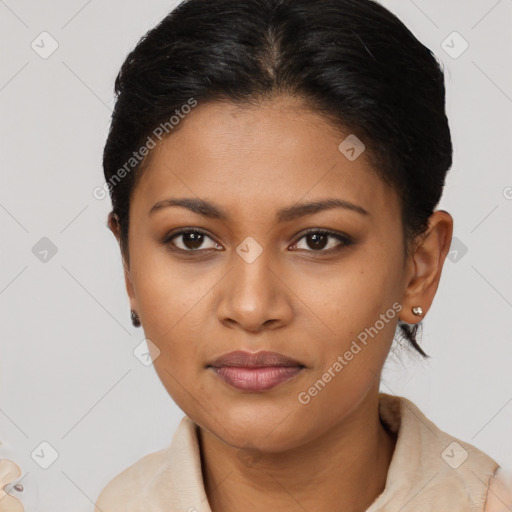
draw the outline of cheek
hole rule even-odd
[[[185,261],[176,263],[164,248],[150,247],[145,251],[141,251],[140,257],[135,258],[132,277],[139,310],[146,333],[150,332],[156,339],[164,343],[169,339],[176,338],[176,333],[186,326],[189,337],[194,335],[192,326],[197,325],[197,317],[203,301],[207,301],[216,283],[219,279],[218,272],[207,269],[205,265]]]
[[[358,251],[357,257],[351,258],[334,270],[330,269],[324,276],[304,274],[301,282],[306,290],[316,286],[317,293],[309,293],[309,306],[329,328],[330,335],[317,338],[318,351],[322,353],[320,366],[311,380],[311,385],[320,379],[318,386],[322,390],[314,400],[314,407],[321,407],[322,402],[338,402],[340,396],[350,389],[356,396],[374,382],[381,370],[390,348],[394,337],[401,307],[399,290],[401,263],[399,249],[387,247],[383,244],[375,244],[367,249]],[[321,388],[326,383],[325,389]]]
[[[361,250],[338,265],[334,265],[320,272],[305,272],[301,274],[295,288],[298,294],[314,313],[328,325],[331,331],[345,339],[356,336],[364,329],[372,325],[400,299],[401,266],[396,249],[391,253],[374,245],[375,249]]]

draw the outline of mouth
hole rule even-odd
[[[276,352],[261,352],[253,353],[241,351],[235,351],[222,356],[207,365],[223,382],[238,390],[248,392],[260,392],[269,390],[293,378],[306,367],[297,361]]]

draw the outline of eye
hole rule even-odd
[[[293,248],[304,249],[309,252],[329,252],[337,250],[350,245],[353,243],[352,239],[348,236],[337,233],[324,230],[320,230],[311,230],[301,237],[292,247]],[[302,240],[306,241],[300,246]]]
[[[197,228],[183,230],[172,234],[166,237],[162,242],[165,246],[171,244],[175,248],[187,252],[192,252],[209,249],[223,250],[221,246],[217,243],[208,235],[203,231]],[[204,243],[210,241],[205,245]]]

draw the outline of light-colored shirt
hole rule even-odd
[[[455,438],[440,429],[424,415],[415,404],[403,397],[379,393],[379,415],[385,426],[397,435],[397,441],[388,471],[385,488],[365,512],[512,512],[512,473],[504,471],[492,458],[472,445]],[[115,477],[102,491],[97,499],[95,512],[211,512],[203,483],[197,425],[186,415],[179,425],[169,447],[145,456]]]

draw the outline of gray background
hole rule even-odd
[[[152,368],[141,363],[132,352],[144,339],[143,330],[131,327],[118,246],[105,224],[110,202],[93,198],[92,189],[103,184],[101,156],[113,103],[113,82],[124,57],[146,31],[157,23],[177,3],[166,1],[0,0],[0,106],[1,110],[0,269],[0,456],[13,459],[24,469],[26,490],[20,494],[27,511],[88,511],[105,483],[144,455],[167,446],[183,413],[171,401]],[[512,115],[512,0],[389,0],[384,2],[445,64],[449,113],[456,155],[440,207],[449,211],[455,220],[453,249],[446,263],[436,299],[425,320],[422,346],[433,358],[426,363],[406,354],[391,355],[385,368],[381,391],[408,397],[443,430],[482,449],[504,466],[512,467],[512,274],[510,270],[512,239],[511,119]],[[53,54],[43,59],[31,46],[33,40],[39,52],[51,50],[52,40],[42,32],[47,31],[59,46]],[[59,454],[48,470],[37,465],[50,462],[51,449],[39,444],[46,440]],[[455,30],[470,46],[463,54],[464,42]]]

